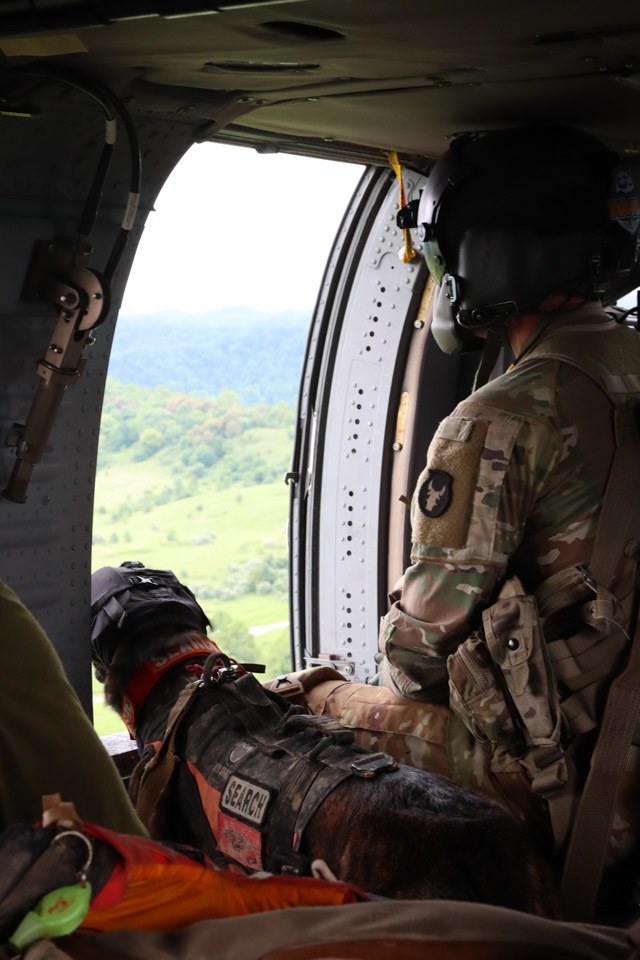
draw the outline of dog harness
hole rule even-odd
[[[186,686],[171,712],[162,744],[142,774],[136,810],[153,834],[162,830],[163,805],[170,797],[180,763],[194,779],[211,833],[212,848],[251,871],[262,870],[308,876],[312,864],[301,851],[306,828],[326,797],[341,783],[352,776],[370,778],[396,768],[396,762],[386,753],[371,753],[355,745],[353,733],[331,717],[313,717],[264,688],[253,675],[222,653],[213,653],[205,664],[202,679]]]

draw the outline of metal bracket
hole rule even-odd
[[[213,688],[220,684],[232,682],[238,679],[244,672],[243,668],[235,661],[221,652],[215,652],[210,655],[204,665],[202,679],[199,683],[200,686],[209,689]]]
[[[22,300],[51,303],[57,313],[57,322],[46,353],[37,364],[36,372],[40,380],[24,427],[16,425],[6,444],[16,449],[16,463],[2,496],[19,504],[25,502],[27,490],[35,467],[49,447],[48,440],[66,388],[76,383],[87,363],[82,351],[91,340],[91,330],[103,320],[109,306],[108,289],[99,274],[87,266],[91,248],[85,241],[59,238],[47,244],[40,242],[35,247],[22,291]]]
[[[309,657],[305,658],[305,668],[316,666],[330,666],[346,676],[352,675],[355,671],[355,667],[353,662],[349,660],[343,659],[338,655],[334,654],[328,654],[317,657]]]
[[[377,753],[370,755],[366,755],[361,759],[356,760],[352,762],[351,767],[354,774],[363,778],[370,779],[382,772],[393,770],[397,768],[397,762],[389,755],[385,753]]]

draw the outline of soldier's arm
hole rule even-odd
[[[403,696],[438,703],[448,700],[447,656],[471,633],[475,611],[483,609],[490,601],[504,570],[503,566],[460,564],[430,560],[417,560],[405,571],[401,598],[393,604],[381,623],[380,648],[385,656],[381,668],[384,682]]]
[[[383,680],[403,696],[433,702],[444,702],[448,697],[446,659],[479,623],[481,611],[491,603],[506,572],[510,560],[522,543],[526,522],[536,500],[541,496],[559,458],[559,437],[550,423],[467,404],[442,423],[430,448],[425,469],[420,476],[412,502],[413,564],[405,571],[401,594],[382,621],[379,646],[384,656],[381,668]]]

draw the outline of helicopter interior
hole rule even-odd
[[[351,679],[368,680],[375,670],[377,623],[389,590],[406,565],[409,544],[408,514],[400,497],[410,492],[435,425],[470,388],[477,358],[443,356],[429,337],[429,278],[422,257],[403,262],[398,187],[388,154],[398,154],[407,200],[418,196],[425,174],[457,134],[537,122],[569,124],[596,136],[621,154],[634,176],[640,169],[640,16],[629,0],[529,0],[525,2],[454,0],[438,7],[416,0],[394,5],[382,0],[227,0],[219,3],[173,0],[15,0],[0,4],[0,194],[2,298],[0,576],[14,588],[50,634],[76,691],[90,711],[89,592],[93,498],[100,420],[111,345],[123,292],[146,219],[166,178],[192,144],[206,141],[367,165],[365,173],[344,216],[318,295],[302,373],[296,437],[289,476],[292,658],[298,667],[330,659]],[[343,528],[359,516],[358,543],[345,548]],[[640,277],[631,275],[614,295],[620,298],[640,285]],[[305,217],[283,198],[283,217]]]

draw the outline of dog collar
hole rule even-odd
[[[180,663],[198,656],[208,656],[212,653],[221,653],[219,647],[211,640],[200,634],[195,633],[187,636],[175,649],[165,655],[147,660],[142,665],[133,676],[123,697],[123,704],[121,717],[132,739],[136,739],[136,714],[143,705],[152,688],[165,673]]]

